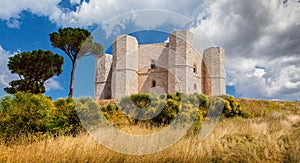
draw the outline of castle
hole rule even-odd
[[[96,99],[120,99],[124,96],[128,96],[132,94],[145,93],[168,93],[181,92],[189,94],[196,93],[202,93],[211,96],[223,95],[226,91],[225,86],[224,49],[217,47],[212,47],[204,50],[203,53],[196,50],[193,46],[193,33],[187,31],[182,30],[172,32],[169,36],[169,43],[142,44],[140,45],[135,37],[127,35],[121,35],[116,37],[113,44],[113,55],[105,54],[96,58],[94,97]]]

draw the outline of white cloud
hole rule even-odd
[[[10,18],[10,19],[6,21],[6,25],[10,28],[17,29],[19,29],[21,24],[17,19],[15,16],[14,18]]]
[[[110,20],[110,21],[105,22],[102,24],[102,28],[106,35],[106,37],[114,36],[121,33],[130,33],[139,31],[144,30],[156,30],[167,33],[171,32],[175,29],[184,29],[189,24],[191,20],[188,19],[188,18],[176,13],[163,10],[140,10],[138,11],[131,11],[130,13],[126,13]]]
[[[134,26],[142,26],[143,29],[148,28],[152,29],[165,23],[169,23],[168,25],[174,25],[174,21],[178,20],[178,17],[192,18],[198,16],[198,11],[201,11],[206,1],[200,0],[191,1],[187,0],[167,0],[163,1],[159,0],[146,1],[136,0],[127,1],[119,0],[109,0],[104,1],[96,0],[91,0],[88,2],[84,1],[80,4],[80,0],[70,0],[71,5],[78,4],[75,11],[64,8],[58,6],[61,0],[11,0],[2,2],[0,8],[0,19],[6,20],[9,27],[16,28],[20,26],[19,20],[21,11],[28,11],[34,14],[42,16],[47,16],[53,22],[60,26],[72,26],[87,27],[95,24],[100,25],[106,22],[109,22],[108,27],[106,26],[106,33],[109,33],[108,29],[113,29],[117,26],[130,28]],[[118,17],[125,13],[132,13],[131,16],[121,17],[126,20],[119,20]],[[143,10],[157,10],[152,12],[139,12]],[[118,24],[114,24],[111,20],[115,18]],[[134,23],[134,25],[129,26],[125,23]],[[139,13],[139,16],[134,14]]]
[[[72,5],[76,4],[80,4],[80,0],[70,0],[70,2]]]
[[[295,61],[300,62],[300,58],[291,57],[286,60],[282,57],[266,63],[266,69],[253,68],[251,72],[250,70],[245,74],[240,73],[242,72],[235,71],[237,79],[235,85],[237,92],[247,97],[257,98],[280,99],[297,99],[300,94],[300,75],[295,72],[300,72],[300,67],[289,63]]]
[[[199,0],[192,1],[184,0],[164,0],[166,1],[156,0],[149,1],[133,0],[129,1],[117,0],[102,1],[96,0],[91,0],[88,2],[84,2],[77,7],[76,11],[62,12],[53,13],[49,18],[60,25],[67,26],[71,25],[80,26],[89,26],[95,24],[99,25],[110,20],[115,18],[125,13],[135,12],[136,11],[153,9],[158,10],[162,10],[176,13],[181,14],[187,17],[192,17],[196,14],[193,11],[197,10],[205,1]],[[168,20],[167,17],[164,19],[157,19],[157,17],[163,17],[167,15],[159,15],[159,13],[155,13],[158,15],[143,15],[143,18],[138,18],[134,21],[137,25],[150,26],[163,23],[159,20]],[[130,18],[134,19],[134,16]]]
[[[14,20],[15,24],[19,18],[22,11],[28,11],[34,14],[41,16],[48,16],[50,20],[56,23],[60,26],[89,26],[95,24],[99,25],[107,21],[112,18],[119,16],[119,15],[133,11],[151,9],[168,11],[178,13],[188,17],[192,17],[196,14],[192,11],[198,10],[205,1],[197,0],[193,1],[183,0],[167,0],[163,1],[159,0],[146,1],[136,0],[127,1],[119,0],[108,0],[104,1],[96,0],[91,0],[88,2],[83,1],[81,4],[79,0],[69,0],[72,5],[78,4],[76,11],[72,11],[58,6],[61,0],[42,0],[44,1],[36,0],[12,0],[1,2],[0,9],[0,19],[8,21],[9,25],[13,22],[9,20]],[[137,24],[141,25],[150,26],[156,23],[159,23],[157,19],[151,15],[146,18],[144,14],[144,19],[136,19]],[[166,20],[167,18],[163,19]]]
[[[63,90],[63,88],[57,80],[56,81],[54,76],[53,78],[48,79],[45,84],[45,87],[47,91],[54,90]]]
[[[51,14],[57,8],[57,4],[62,0],[42,0],[44,1],[36,0],[12,0],[8,1],[3,1],[1,2],[0,13],[0,17],[1,19],[5,19],[7,20],[12,17],[18,17],[18,16],[22,11],[26,10],[38,15],[47,16]]]
[[[300,79],[299,75],[300,69],[300,60],[299,56],[300,52],[300,18],[300,4],[295,1],[289,1],[284,6],[281,1],[272,1],[256,0],[250,1],[228,0],[219,0],[211,3],[207,11],[205,19],[199,17],[200,23],[196,26],[191,28],[191,32],[198,33],[202,30],[211,38],[216,45],[224,47],[226,54],[227,85],[235,86],[235,91],[245,97],[277,99],[288,99],[292,100],[299,99],[300,91]],[[256,68],[260,66],[264,67],[265,69]]]
[[[18,76],[10,73],[9,69],[7,67],[9,57],[13,55],[13,54],[8,51],[5,51],[0,44],[0,89],[3,90],[4,88],[9,86],[9,82],[12,80],[18,79]]]
[[[34,14],[41,16],[47,16],[51,15],[55,12],[59,12],[61,11],[57,6],[57,5],[61,0],[11,0],[5,0],[0,2],[0,19],[5,20],[7,21],[7,25],[10,27],[14,28],[19,27],[19,25],[18,20],[22,11],[29,11]]]

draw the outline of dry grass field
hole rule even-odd
[[[112,151],[104,147],[84,132],[78,137],[66,136],[60,136],[55,139],[51,138],[43,140],[38,140],[32,143],[28,143],[26,139],[13,145],[0,144],[0,162],[300,162],[300,143],[299,139],[300,135],[300,103],[290,102],[267,101],[243,99],[237,99],[243,108],[255,114],[254,118],[245,119],[241,118],[221,119],[212,133],[205,140],[200,141],[197,135],[187,135],[171,147],[159,152],[153,154],[137,156],[123,154]],[[139,133],[146,133],[150,131],[144,126],[134,126],[129,129],[126,127],[122,130]],[[160,129],[151,129],[155,131]]]

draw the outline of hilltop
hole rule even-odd
[[[152,154],[137,156],[121,154],[108,149],[96,141],[86,133],[83,132],[75,137],[71,136],[59,136],[54,139],[52,138],[38,139],[34,141],[29,141],[25,136],[22,141],[12,145],[0,144],[0,162],[38,162],[42,161],[57,162],[111,162],[173,162],[238,162],[298,162],[300,159],[300,143],[299,139],[300,135],[300,102],[271,101],[236,98],[240,108],[246,112],[250,112],[253,116],[246,118],[235,116],[230,118],[222,117],[213,131],[206,139],[200,141],[197,134],[189,133],[179,141],[172,146],[164,150]],[[141,124],[131,125],[119,126],[124,132],[146,134],[158,132],[162,127],[149,126]],[[101,105],[113,110],[112,101],[100,101]]]

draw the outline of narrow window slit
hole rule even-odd
[[[152,87],[156,87],[156,81],[152,81]]]

